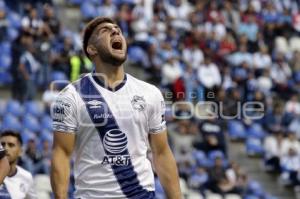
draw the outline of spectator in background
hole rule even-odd
[[[193,45],[189,48],[184,48],[183,52],[182,53],[182,57],[185,64],[190,66],[194,69],[198,69],[204,60],[204,56],[203,53],[199,47],[196,41],[195,41],[191,44]]]
[[[270,55],[268,54],[268,50],[267,46],[260,46],[259,51],[253,54],[253,67],[257,75],[261,75],[264,69],[270,69],[271,65],[272,65],[272,61]]]
[[[63,40],[63,46],[59,49],[58,50],[53,57],[52,68],[52,70],[56,71],[60,71],[64,73],[66,77],[70,77],[70,60],[71,56],[75,54],[74,49],[73,43],[71,38],[67,37],[66,36]]]
[[[285,107],[285,112],[293,115],[300,115],[300,106],[299,99],[297,95],[292,95],[288,101],[286,102]]]
[[[201,65],[199,67],[197,72],[198,76],[198,80],[205,90],[205,99],[210,100],[215,97],[217,89],[220,86],[221,82],[221,75],[219,69],[216,65],[216,64],[212,62],[211,58],[209,56],[205,56],[204,63]]]
[[[20,58],[20,61],[18,69],[21,75],[21,80],[22,78],[21,84],[25,85],[24,90],[24,95],[22,96],[22,100],[33,100],[36,94],[37,86],[37,78],[41,65],[36,56],[36,48],[32,40],[26,44],[26,49],[23,53]]]
[[[6,17],[6,13],[4,9],[0,8],[0,42],[1,42],[6,38],[7,34],[7,30],[9,25],[8,21]]]
[[[213,167],[209,169],[209,183],[208,185],[209,189],[215,193],[217,193],[223,195],[227,193],[234,193],[239,194],[240,192],[236,187],[235,185],[236,184],[229,180],[229,177],[227,173],[228,173],[223,160],[221,157],[216,157],[214,161],[214,165]]]
[[[116,5],[111,1],[113,0],[104,0],[102,4],[103,5],[100,5],[97,9],[97,15],[99,16],[114,17],[115,14],[117,10]]]
[[[294,149],[293,150],[296,154],[300,154],[300,143],[297,138],[295,133],[293,132],[289,132],[286,134],[288,134],[287,136],[282,142],[281,152],[282,156],[286,155],[288,154],[290,149]]]
[[[234,9],[234,6],[233,6],[231,1],[229,0],[225,0],[224,5],[224,9],[222,9],[221,13],[224,20],[225,27],[231,31],[232,32],[236,32],[237,29],[240,23],[240,15],[236,9]]]
[[[292,74],[291,68],[290,68],[289,64],[285,61],[284,54],[278,52],[275,63],[274,62],[271,68],[271,76],[275,84],[275,90],[284,98],[288,97],[290,94],[290,89],[288,86],[288,81],[290,78]]]
[[[27,45],[31,44],[33,41],[33,39],[31,35],[25,32],[21,32],[19,36],[12,42],[11,51],[12,57],[12,61],[10,69],[10,72],[12,76],[12,83],[11,87],[12,95],[13,99],[15,99],[22,102],[25,90],[25,88],[24,90],[25,84],[23,83],[19,83],[24,81],[22,73],[20,71],[18,66],[20,65],[20,59],[23,54],[25,50]]]
[[[50,5],[46,4],[44,7],[44,15],[42,21],[43,19],[43,23],[49,34],[54,37],[54,36],[58,36],[60,33],[61,26],[60,22],[57,17],[53,7]]]
[[[30,139],[27,144],[27,149],[26,147],[24,155],[22,159],[23,163],[23,167],[27,169],[31,173],[34,175],[38,173],[38,172],[41,168],[42,154],[38,151],[37,146],[36,140],[32,139]]]
[[[43,33],[44,29],[44,25],[42,20],[38,15],[37,11],[35,8],[31,8],[28,16],[23,17],[21,22],[23,31],[27,32],[36,37],[38,37]]]
[[[209,119],[203,120],[199,125],[199,131],[203,140],[200,142],[195,142],[195,146],[199,149],[203,151],[207,154],[212,151],[218,150],[222,151],[225,156],[227,156],[227,150],[225,138],[224,131],[221,124],[217,119],[212,113],[208,113],[209,115]]]
[[[0,191],[1,197],[6,198],[14,198],[26,199],[24,198],[33,199],[37,199],[35,191],[33,178],[31,173],[30,173],[21,167],[17,165],[19,159],[22,153],[22,140],[21,135],[15,132],[11,131],[3,131],[0,137],[1,144],[5,148],[11,169],[8,175],[4,181],[4,185],[0,187]]]
[[[300,157],[298,152],[293,148],[289,148],[287,153],[281,158],[281,160],[280,164],[284,172],[283,172],[281,176],[287,176],[283,178],[287,178],[290,181],[292,185],[298,185],[300,184],[300,180],[298,176],[299,175],[300,167]]]
[[[293,119],[289,125],[288,127],[288,131],[293,132],[295,132],[297,139],[300,140],[300,114],[296,114],[298,115],[295,115]]]
[[[282,132],[278,131],[279,132],[275,132],[274,135],[270,135],[264,139],[264,145],[265,157],[264,155],[265,160],[266,170],[269,171],[273,171],[280,172],[280,159],[282,156],[282,145],[284,137],[283,136]]]

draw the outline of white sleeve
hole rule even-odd
[[[34,183],[32,176],[29,182],[30,183],[28,191],[26,195],[26,199],[38,199],[37,196],[34,184]]]
[[[162,131],[166,129],[165,112],[165,103],[162,95],[160,91],[155,87],[154,86],[155,89],[152,94],[152,99],[149,105],[150,105],[149,110],[149,122],[148,120],[149,128],[149,133],[153,134],[162,132]]]
[[[70,84],[69,86],[62,90],[52,105],[51,110],[51,114],[53,121],[53,130],[55,131],[64,132],[75,133],[77,130],[78,123],[77,118],[76,104],[75,100],[75,96],[74,92],[76,92],[74,88],[73,87],[72,89]]]

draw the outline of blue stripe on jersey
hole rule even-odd
[[[126,134],[122,132],[115,119],[105,100],[99,91],[95,87],[88,76],[84,76],[79,82],[79,89],[78,86],[78,82],[75,86],[81,97],[86,104],[86,108],[92,121],[93,121],[100,137],[106,155],[130,155],[127,148],[127,140]],[[124,194],[127,198],[138,199],[151,199],[155,198],[154,192],[150,192],[145,189],[141,186],[136,173],[133,166],[130,161],[125,165],[111,165],[113,171],[122,190]],[[116,149],[113,141],[116,139],[122,139],[121,143]],[[103,114],[108,117],[96,117]],[[124,143],[123,136],[126,136],[126,143]],[[110,142],[106,140],[112,140]]]
[[[11,197],[6,187],[5,183],[4,182],[1,186],[0,184],[0,199],[11,199]]]

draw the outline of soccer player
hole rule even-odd
[[[10,131],[4,131],[0,136],[0,141],[2,145],[6,151],[6,155],[8,159],[10,166],[10,170],[8,174],[0,188],[0,198],[25,199],[25,198],[32,199],[37,199],[37,197],[34,189],[34,185],[33,178],[30,172],[27,171],[21,167],[17,165],[18,160],[22,153],[22,140],[20,134],[16,132]]]
[[[118,25],[112,19],[98,17],[88,23],[83,36],[83,49],[95,66],[95,71],[84,76],[62,90],[52,108],[53,112],[54,141],[52,161],[51,182],[56,199],[66,199],[68,191],[71,153],[75,152],[74,166],[75,188],[75,198],[86,199],[132,198],[137,199],[154,199],[154,175],[152,169],[152,163],[168,198],[173,199],[181,199],[181,194],[176,163],[167,142],[166,125],[164,119],[164,100],[159,90],[154,86],[139,80],[124,72],[123,64],[127,56],[127,44]]]
[[[3,148],[1,144],[0,145],[0,186],[3,182],[4,178],[8,175],[10,168],[8,160],[6,156],[5,157],[6,153],[6,152],[4,148]]]

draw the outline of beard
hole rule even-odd
[[[124,56],[125,57],[121,57],[115,56],[110,52],[107,50],[102,50],[97,52],[99,52],[99,57],[103,62],[108,63],[114,66],[120,66],[126,61],[127,57],[127,51]]]

